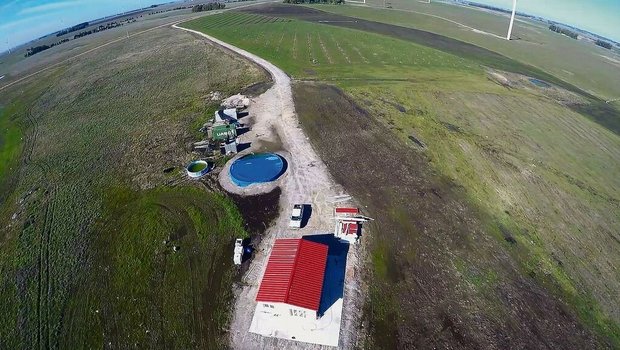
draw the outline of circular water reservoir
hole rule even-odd
[[[237,185],[241,187],[245,187],[255,183],[264,183],[273,181],[280,177],[286,170],[286,160],[277,154],[271,153],[259,153],[244,156],[233,162],[230,168],[230,176],[232,181]]]
[[[529,81],[533,84],[539,87],[546,88],[550,87],[550,86],[547,82],[534,78],[530,78]]]
[[[198,178],[203,176],[210,171],[209,166],[207,162],[202,160],[198,160],[189,164],[186,169],[188,176],[194,178]]]

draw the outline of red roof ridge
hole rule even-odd
[[[294,260],[293,262],[292,271],[290,275],[285,296],[285,301],[289,302],[288,301],[291,289],[295,274],[295,269],[299,260],[299,254],[301,250],[301,248],[302,242],[301,244],[302,239],[296,239],[297,241],[297,248]]]
[[[271,252],[263,278],[256,297],[256,301],[275,302],[281,302],[306,308],[317,310],[319,306],[327,260],[328,246],[324,244],[300,238],[282,238],[276,240]],[[300,300],[300,288],[305,291],[306,287],[310,287],[309,291],[302,292],[302,299]],[[280,272],[283,268],[285,276]],[[309,269],[316,271],[308,273]],[[278,276],[283,277],[278,281]],[[281,262],[284,256],[285,261]]]

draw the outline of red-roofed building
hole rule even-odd
[[[335,235],[339,239],[347,241],[350,243],[355,243],[361,236],[362,232],[362,223],[373,219],[360,214],[359,208],[349,207],[336,207],[334,211],[334,219],[336,220]]]
[[[258,310],[278,316],[311,319],[316,319],[321,297],[328,252],[328,246],[326,245],[302,239],[277,239],[273,247],[256,299],[259,304]]]

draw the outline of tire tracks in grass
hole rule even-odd
[[[281,45],[285,34],[285,32],[283,31],[281,36],[278,42],[275,52],[279,52],[280,50]]]
[[[319,44],[320,44],[321,49],[329,64],[334,64],[334,62],[327,49],[320,35],[321,34],[317,32]]]
[[[50,242],[54,225],[54,220],[56,204],[55,197],[58,186],[52,185],[48,192],[45,217],[45,222],[41,237],[40,258],[39,296],[40,309],[44,309],[45,313],[44,316],[39,318],[39,333],[43,333],[43,344],[39,344],[41,349],[48,349],[52,348],[51,344],[52,338],[50,323],[51,306],[52,296],[52,282],[50,277],[51,273],[50,250]]]
[[[38,276],[37,277],[37,293],[36,316],[37,331],[36,338],[37,348],[42,349],[47,349],[51,348],[51,330],[49,326],[50,320],[51,289],[50,268],[50,243],[54,220],[55,200],[54,200],[58,187],[57,185],[52,185],[46,175],[50,173],[51,167],[47,159],[40,162],[33,162],[32,157],[39,134],[39,122],[33,115],[30,108],[25,115],[30,131],[26,134],[25,149],[22,162],[24,167],[31,166],[38,168],[42,175],[45,192],[43,215],[43,228],[39,237],[39,245],[37,263]]]
[[[293,46],[292,55],[293,59],[297,59],[297,32],[294,33],[292,48]]]
[[[351,64],[351,61],[349,57],[340,44],[336,39],[333,34],[330,34],[330,38],[335,44],[335,45],[348,64]]]
[[[355,51],[365,64],[369,64],[370,62],[361,52],[357,47],[353,46],[352,47],[353,51]]]
[[[306,33],[307,42],[307,46],[308,56],[310,60],[311,63],[314,64],[319,63],[314,55],[312,48],[312,44],[311,35],[310,33]]]

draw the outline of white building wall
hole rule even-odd
[[[280,317],[289,319],[292,321],[296,320],[299,321],[315,321],[317,318],[317,312],[313,310],[284,303],[261,302],[257,302],[259,307],[257,309],[264,313],[272,315],[275,317]]]

